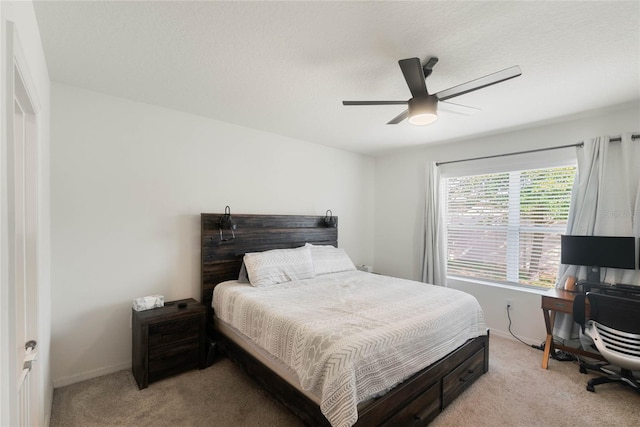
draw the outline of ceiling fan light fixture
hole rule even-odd
[[[410,124],[415,125],[422,126],[430,124],[437,120],[437,104],[438,100],[437,97],[430,95],[431,96],[410,99],[408,103],[409,115],[408,120]]]

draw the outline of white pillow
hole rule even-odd
[[[314,277],[314,267],[312,262],[310,249],[305,246],[293,249],[283,249],[271,250],[262,252],[248,253],[244,254],[244,262],[250,283],[255,287],[266,286],[296,280],[308,279]]]
[[[308,243],[306,244],[311,250],[311,255],[316,276],[317,275],[328,274],[338,272],[356,270],[355,266],[349,257],[343,249],[328,245],[313,245]]]
[[[248,275],[244,261],[243,260],[241,267],[238,278],[238,282],[241,283],[250,283],[249,278],[248,280]]]

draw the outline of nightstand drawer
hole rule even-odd
[[[150,355],[149,360],[149,381],[153,381],[187,370],[197,368],[199,363],[199,341],[194,342],[174,347],[162,352]]]
[[[200,316],[196,316],[188,318],[149,325],[149,349],[154,349],[165,345],[182,341],[193,340],[197,341],[200,333]]]

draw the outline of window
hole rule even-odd
[[[480,175],[444,178],[442,182],[446,202],[447,246],[447,263],[448,275],[470,277],[494,281],[548,288],[554,287],[558,271],[560,255],[560,235],[565,233],[575,172],[575,166],[513,171]]]

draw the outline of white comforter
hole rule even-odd
[[[310,279],[257,288],[233,281],[216,285],[212,304],[217,317],[233,326],[294,371],[303,389],[320,396],[322,412],[334,427],[351,426],[357,421],[357,404],[388,389],[448,354],[471,338],[486,334],[482,310],[474,297],[461,291],[395,278],[356,271],[321,275]]]

